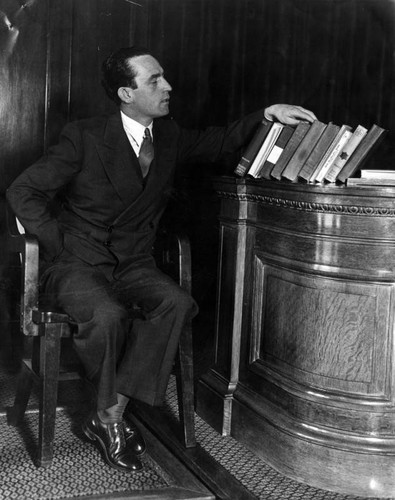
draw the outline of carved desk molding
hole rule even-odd
[[[345,205],[298,201],[294,200],[281,198],[273,196],[261,195],[249,193],[230,193],[223,191],[215,191],[220,198],[231,199],[248,202],[253,202],[292,209],[298,210],[337,214],[378,216],[395,217],[395,208],[366,206]]]
[[[284,474],[317,487],[365,497],[395,497],[395,188],[362,189],[332,186],[317,186],[224,177],[215,180],[214,187],[220,199],[220,251],[218,273],[215,365],[198,381],[198,412],[221,433],[232,435]]]

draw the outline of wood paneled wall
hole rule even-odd
[[[60,130],[67,121],[107,112],[114,109],[100,85],[100,68],[103,59],[114,49],[133,44],[146,45],[156,53],[173,87],[171,113],[181,123],[187,126],[221,124],[261,107],[277,102],[297,103],[312,109],[322,121],[370,125],[375,122],[391,130],[378,165],[392,167],[395,123],[394,71],[395,37],[395,0],[0,0],[0,237],[4,230],[4,191],[18,174],[41,155],[48,145],[56,141]],[[200,201],[200,212],[194,208],[194,217],[216,218]],[[213,252],[206,230],[201,241],[209,241],[206,251]],[[5,260],[3,244],[0,259]]]
[[[114,48],[135,43],[147,45],[157,54],[173,87],[172,114],[185,125],[194,126],[228,121],[262,106],[277,102],[299,103],[314,110],[321,120],[353,125],[378,123],[390,129],[395,129],[394,66],[395,1],[389,0],[62,0],[0,0],[0,133],[2,147],[0,153],[0,188],[2,192],[17,174],[40,155],[47,145],[56,140],[59,131],[66,121],[108,111],[113,108],[100,87],[100,65],[105,56]]]

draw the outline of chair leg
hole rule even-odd
[[[57,398],[59,374],[61,335],[61,324],[49,323],[45,325],[45,334],[40,340],[40,367],[41,393],[39,415],[38,465],[44,467],[50,465],[52,461],[56,414]]]
[[[30,396],[32,388],[33,382],[33,375],[29,367],[23,362],[21,367],[21,371],[18,377],[17,385],[16,390],[16,394],[13,406],[7,409],[7,421],[8,425],[16,426],[20,423],[25,413]]]
[[[194,388],[193,365],[193,355],[192,332],[191,321],[185,326],[180,338],[178,354],[179,360],[179,368],[177,376],[177,384],[178,400],[180,419],[183,427],[184,441],[185,447],[188,448],[196,446],[194,412]]]

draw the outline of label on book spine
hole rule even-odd
[[[281,148],[275,145],[272,150],[267,159],[267,161],[268,161],[274,164],[277,162],[283,150],[283,148]]]

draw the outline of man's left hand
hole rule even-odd
[[[283,104],[274,104],[265,109],[265,116],[268,120],[281,122],[286,125],[296,126],[299,122],[309,122],[311,123],[317,119],[314,113],[300,106],[295,105]]]

